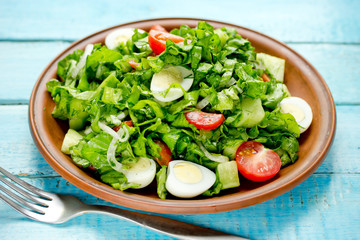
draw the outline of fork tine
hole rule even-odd
[[[36,213],[29,210],[21,206],[4,195],[0,192],[0,198],[3,200],[17,211],[32,219],[37,220],[37,216],[42,216],[42,214]]]
[[[51,199],[46,200],[42,198],[40,198],[30,193],[25,191],[9,181],[8,181],[4,178],[1,175],[0,177],[0,181],[2,182],[11,188],[15,191],[19,193],[25,197],[26,198],[36,203],[37,204],[47,207],[46,201],[50,200]]]
[[[52,199],[51,194],[47,192],[35,187],[20,179],[16,177],[1,167],[0,168],[0,173],[4,174],[6,176],[27,190],[33,193],[35,193],[42,197],[50,200]]]
[[[9,196],[16,200],[18,203],[22,204],[31,210],[37,212],[41,214],[45,214],[45,212],[41,209],[44,208],[29,202],[15,194],[13,192],[6,188],[1,185],[0,186],[0,190],[7,194]]]

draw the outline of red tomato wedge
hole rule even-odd
[[[168,166],[169,162],[173,160],[172,159],[171,155],[172,155],[171,151],[167,145],[164,142],[157,140],[155,141],[154,141],[161,149],[160,154],[160,158],[156,157],[154,157],[155,159],[159,164],[161,166],[165,165]]]
[[[265,73],[263,73],[262,76],[263,81],[265,82],[269,82],[270,81],[270,77]]]
[[[164,32],[155,30],[150,30],[148,39],[149,43],[150,46],[154,53],[157,55],[161,54],[166,48],[166,42],[168,39],[171,40],[176,43],[179,43],[184,41],[184,38],[183,38],[179,36]]]
[[[132,120],[130,120],[122,122],[125,123],[127,126],[132,127],[133,127],[133,123]]]
[[[88,169],[94,172],[98,171],[97,170],[94,166],[90,164],[88,167]]]
[[[155,24],[157,25],[153,25],[150,30],[150,31],[153,30],[164,32],[168,33],[166,32],[169,32],[162,26],[158,24]]]
[[[113,128],[113,130],[117,132],[121,127],[124,122],[127,126],[132,127],[133,127],[133,124],[131,120],[128,121],[125,121],[120,124],[120,125]]]
[[[189,123],[195,125],[197,129],[210,130],[214,129],[218,127],[224,122],[225,118],[223,115],[224,114],[209,113],[198,111],[190,111],[192,112],[188,112],[184,113],[186,118]]]
[[[141,63],[137,63],[133,60],[129,60],[128,62],[132,68],[136,69],[136,67]]]
[[[253,181],[258,182],[265,181],[275,176],[280,170],[281,166],[281,162],[280,158],[276,152],[270,149],[266,149],[262,144],[254,141],[248,141],[241,144],[238,149],[236,155],[236,160],[239,172],[246,178]]]

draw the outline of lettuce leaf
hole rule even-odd
[[[78,62],[80,58],[83,54],[84,53],[83,50],[77,49],[72,53],[66,56],[65,58],[58,62],[57,74],[61,79],[65,81],[68,77],[70,71],[71,73],[71,68],[74,68],[75,66]]]
[[[163,165],[159,171],[158,171],[156,175],[157,187],[157,193],[160,199],[166,199],[167,192],[166,187],[167,170],[167,166]]]
[[[167,39],[165,52],[157,56],[153,55],[148,40],[148,33],[134,30],[134,35],[115,50],[111,50],[101,44],[94,44],[91,54],[87,56],[85,65],[74,78],[71,73],[85,52],[77,50],[67,56],[58,63],[58,79],[52,79],[47,84],[47,89],[56,104],[52,114],[56,118],[68,121],[71,128],[81,131],[84,137],[77,145],[70,148],[71,157],[76,164],[85,168],[90,166],[96,169],[99,179],[117,189],[122,190],[136,186],[127,183],[126,177],[112,168],[107,161],[107,153],[112,137],[101,130],[98,124],[100,120],[111,128],[120,125],[124,121],[132,121],[133,127],[126,126],[130,136],[128,141],[116,144],[116,160],[125,165],[134,161],[138,157],[159,157],[159,146],[154,142],[161,140],[171,149],[173,159],[183,159],[194,162],[215,170],[219,163],[212,161],[206,157],[199,144],[203,145],[211,154],[225,154],[233,158],[240,143],[253,139],[278,152],[283,167],[296,161],[299,144],[297,139],[300,135],[299,127],[292,115],[281,113],[277,107],[280,101],[287,95],[283,84],[278,82],[270,73],[270,82],[264,82],[261,77],[265,70],[257,68],[256,55],[250,42],[238,34],[235,29],[225,28],[216,29],[205,21],[199,21],[198,26],[194,28],[184,25],[170,32],[186,39],[183,43],[176,43]],[[190,90],[184,92],[184,96],[170,103],[157,102],[152,95],[150,87],[153,74],[158,72],[167,65],[183,66],[194,71],[194,80]],[[185,118],[184,112],[197,110],[197,104],[204,99],[201,111],[222,113],[226,120],[221,126],[210,131],[199,130]],[[160,198],[165,199],[168,195],[165,187],[166,179],[166,167],[158,167],[157,178],[157,192]],[[205,192],[204,196],[212,196],[220,193],[221,184],[218,180],[212,188]],[[134,70],[129,63],[130,59],[140,64]]]
[[[287,113],[283,113],[278,109],[272,112],[266,112],[265,118],[264,119],[259,125],[260,128],[264,128],[265,129],[269,132],[274,132],[281,131],[289,134],[297,138],[300,136],[300,129],[295,119],[291,114]]]

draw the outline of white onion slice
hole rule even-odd
[[[128,140],[130,136],[127,128],[125,127],[120,128],[118,132],[115,131],[104,123],[103,122],[99,122],[98,124],[101,129],[105,132],[111,135],[113,138],[109,146],[107,153],[107,160],[110,166],[115,170],[119,172],[125,173],[124,169],[122,168],[122,164],[117,161],[115,156],[116,152],[116,143],[117,141],[124,142]]]
[[[79,73],[81,69],[85,66],[86,62],[87,56],[90,55],[93,49],[93,44],[88,44],[85,49],[84,53],[83,54],[80,58],[78,63],[74,69],[71,74],[72,78],[75,78]]]
[[[124,112],[122,112],[116,116],[119,120],[122,120],[128,115]]]
[[[242,93],[243,91],[239,86],[235,85],[234,84],[234,88],[238,90],[239,93]]]
[[[236,82],[237,81],[233,78],[231,78],[225,85],[225,87],[229,87],[235,84]]]
[[[107,160],[110,166],[115,170],[119,172],[124,172],[124,170],[122,164],[117,161],[115,155],[117,138],[113,138],[109,146],[107,153]]]
[[[145,171],[138,171],[139,166],[133,167],[129,169],[124,169],[122,164],[116,160],[116,148],[117,148],[116,144],[118,141],[123,142],[128,140],[130,136],[129,132],[127,127],[123,126],[116,132],[112,129],[102,122],[97,123],[101,129],[105,132],[113,136],[113,138],[109,145],[107,152],[107,160],[110,166],[116,171],[123,173],[126,177],[129,183],[139,184],[140,186],[135,188],[141,188],[145,187],[150,184],[153,180],[155,176],[156,170],[156,165],[153,159],[149,159],[150,163],[150,167]],[[143,164],[140,164],[140,167],[143,167]]]
[[[117,141],[124,142],[128,140],[130,136],[128,131],[126,127],[124,127],[120,128],[118,132],[114,131],[113,129],[109,127],[105,124],[103,122],[99,121],[98,124],[100,128],[101,129],[105,132],[107,133],[117,140]]]
[[[77,62],[74,60],[69,60],[70,65],[69,68],[68,73],[71,73],[71,77],[72,76],[74,71],[76,68]]]
[[[100,128],[101,129],[105,132],[107,133],[117,140],[121,139],[120,138],[116,131],[115,131],[111,128],[109,127],[104,123],[100,121],[99,120],[98,124]]]
[[[119,137],[119,139],[117,139],[121,142],[124,142],[128,140],[130,136],[128,129],[125,127],[121,127],[117,133]]]
[[[91,133],[92,132],[93,132],[92,128],[91,127],[87,127],[84,131],[85,135],[87,135]]]
[[[206,157],[213,161],[218,162],[228,162],[229,160],[229,158],[225,156],[221,155],[214,155],[207,151],[205,147],[200,143],[198,143],[198,145],[200,148],[204,153]]]
[[[196,108],[200,109],[200,110],[207,106],[209,103],[209,95],[207,96],[201,100],[201,101],[197,103]]]

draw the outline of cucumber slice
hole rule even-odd
[[[69,126],[70,128],[75,130],[79,130],[83,128],[86,122],[88,117],[88,113],[84,111],[85,108],[84,101],[79,99],[74,99],[70,102],[69,107]]]
[[[276,57],[263,53],[257,53],[257,55],[256,60],[268,70],[269,72],[277,81],[282,82],[284,81],[285,64],[285,60],[280,58]]]
[[[217,169],[216,169],[219,180],[222,184],[222,189],[225,189],[232,188],[240,186],[240,183],[236,161],[228,161],[230,162],[225,162],[218,164]]]
[[[78,130],[83,129],[87,121],[88,115],[89,117],[88,113],[84,112],[80,112],[76,117],[69,119],[69,126],[71,129]]]
[[[79,142],[83,137],[83,136],[76,131],[72,129],[69,129],[64,138],[63,143],[61,149],[62,152],[66,154],[70,154],[70,147],[77,145]]]

